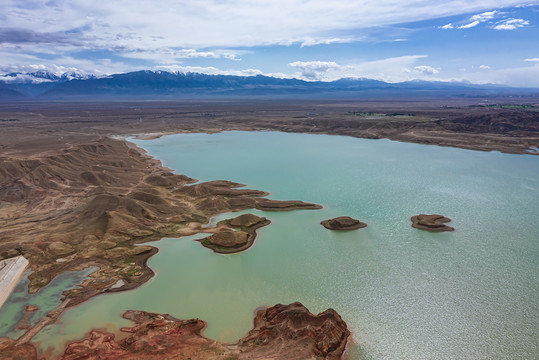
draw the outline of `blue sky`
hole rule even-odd
[[[86,0],[2,0],[0,7],[0,73],[46,70],[58,73],[69,71],[100,75],[145,69],[241,75],[266,75],[328,81],[346,77],[370,78],[393,82],[412,80],[462,81],[539,87],[539,1],[497,0],[470,1],[456,0],[358,0],[354,1],[300,0],[183,0],[90,2]]]

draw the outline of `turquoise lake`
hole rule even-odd
[[[129,139],[177,172],[205,181],[223,179],[244,183],[250,188],[268,191],[272,199],[309,201],[323,205],[323,210],[301,210],[281,213],[252,211],[271,220],[272,224],[261,229],[254,246],[245,252],[232,255],[217,255],[192,240],[203,236],[161,240],[150,244],[161,249],[148,263],[158,274],[141,288],[129,292],[99,296],[65,313],[57,324],[48,327],[34,339],[45,349],[82,336],[92,327],[115,330],[130,323],[119,318],[122,311],[129,309],[168,313],[179,318],[199,318],[208,322],[207,337],[234,342],[251,328],[254,311],[257,307],[300,301],[315,313],[334,307],[349,325],[356,345],[350,351],[351,359],[534,359],[539,350],[539,156],[479,152],[461,149],[337,136],[262,132],[225,132],[214,134],[179,134],[148,141]],[[421,213],[439,213],[451,218],[456,231],[448,233],[424,232],[410,227],[410,217]],[[348,215],[367,223],[368,227],[357,231],[333,232],[322,227],[319,221],[341,215]],[[223,214],[211,222],[232,216],[236,214]]]

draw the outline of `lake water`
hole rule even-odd
[[[6,301],[0,309],[0,337],[5,337],[17,338],[24,334],[25,330],[17,330],[17,325],[23,318],[26,305],[35,305],[39,309],[30,315],[28,319],[28,325],[32,326],[43,317],[61,304],[62,292],[69,289],[77,288],[87,277],[91,273],[99,269],[96,267],[92,267],[79,271],[72,271],[66,272],[56,277],[46,286],[34,294],[28,294],[29,276],[30,272],[28,269]]]
[[[260,132],[226,132],[217,134],[180,134],[149,141],[132,140],[175,171],[202,180],[226,179],[246,184],[251,188],[269,191],[272,199],[295,199],[322,204],[324,209],[277,213],[252,211],[271,220],[272,224],[261,229],[253,248],[240,254],[218,255],[191,240],[202,236],[152,242],[161,250],[148,262],[158,275],[138,289],[130,292],[99,296],[65,313],[58,324],[47,327],[36,339],[43,349],[83,335],[89,328],[98,327],[113,331],[130,323],[118,317],[124,310],[131,309],[168,313],[179,318],[200,318],[210,323],[205,335],[223,341],[236,341],[251,328],[254,309],[258,307],[300,301],[315,313],[334,307],[349,325],[356,343],[350,353],[351,359],[534,359],[539,352],[539,156],[479,152],[452,148],[335,136]],[[451,218],[456,231],[448,233],[433,233],[412,229],[409,217],[421,213],[439,213]],[[368,227],[357,231],[333,232],[321,227],[319,221],[341,215],[349,215],[367,223]]]

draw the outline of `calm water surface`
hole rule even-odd
[[[34,305],[38,306],[38,310],[31,314],[28,320],[28,324],[32,326],[43,317],[61,304],[62,292],[69,289],[77,288],[89,274],[97,270],[97,267],[92,267],[79,271],[72,271],[66,272],[56,277],[46,286],[34,294],[28,294],[28,286],[30,282],[28,278],[31,271],[27,270],[24,275],[6,301],[0,309],[0,337],[7,336],[5,337],[17,338],[24,334],[25,330],[17,330],[17,324],[24,318],[25,305]]]
[[[245,335],[252,325],[253,311],[260,306],[301,301],[315,314],[331,307],[337,310],[350,326],[356,344],[350,354],[353,359],[534,359],[539,353],[539,198],[539,156],[509,155],[404,143],[333,136],[263,132],[228,132],[216,134],[191,134],[173,135],[150,141],[133,140],[177,172],[202,180],[227,179],[247,184],[251,188],[269,191],[273,199],[296,199],[323,204],[324,210],[304,210],[285,213],[253,212],[271,219],[272,224],[260,230],[255,245],[245,253],[218,256],[192,240],[198,236],[153,242],[161,251],[148,262],[158,275],[136,291],[97,297],[65,313],[59,324],[50,326],[36,338],[43,349],[83,335],[86,329],[97,327],[113,330],[129,324],[118,316],[126,309],[137,309],[171,314],[180,318],[202,318],[210,323],[205,335],[224,341],[234,341]],[[456,231],[451,233],[429,233],[410,228],[410,217],[420,213],[440,213],[451,218]],[[330,232],[318,224],[322,219],[348,214],[369,224],[366,229],[348,232]]]

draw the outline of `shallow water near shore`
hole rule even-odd
[[[253,312],[258,307],[301,300],[314,314],[333,307],[350,326],[357,344],[349,353],[352,359],[531,359],[539,352],[539,228],[536,223],[539,212],[539,156],[480,152],[451,148],[337,136],[257,132],[227,132],[215,134],[178,134],[151,140],[131,140],[177,172],[205,181],[223,179],[245,183],[250,188],[270,191],[272,199],[309,201],[323,205],[324,209],[276,213],[253,211],[256,215],[268,217],[273,223],[261,229],[253,247],[238,255],[217,255],[192,240],[204,235],[153,242],[161,251],[148,262],[158,275],[135,291],[99,296],[65,313],[58,324],[46,327],[35,339],[43,349],[83,336],[91,328],[106,328],[113,331],[130,323],[119,317],[124,310],[131,309],[165,313],[184,319],[196,317],[209,322],[205,336],[232,342],[243,336],[252,326]],[[451,218],[456,231],[449,233],[430,233],[411,228],[410,217],[420,213],[439,213]],[[319,221],[341,215],[349,215],[367,223],[368,227],[357,231],[333,232],[321,227]],[[222,214],[218,219],[231,217],[237,214]]]
[[[26,305],[34,305],[38,307],[38,310],[30,314],[28,320],[28,325],[32,326],[43,317],[62,303],[61,302],[62,292],[69,289],[77,288],[80,283],[91,273],[99,269],[93,266],[83,270],[66,272],[56,277],[46,286],[34,294],[28,294],[28,288],[29,282],[28,277],[31,271],[27,270],[0,310],[0,337],[7,337],[16,338],[24,334],[24,330],[16,329],[17,325],[24,315],[24,310]]]

